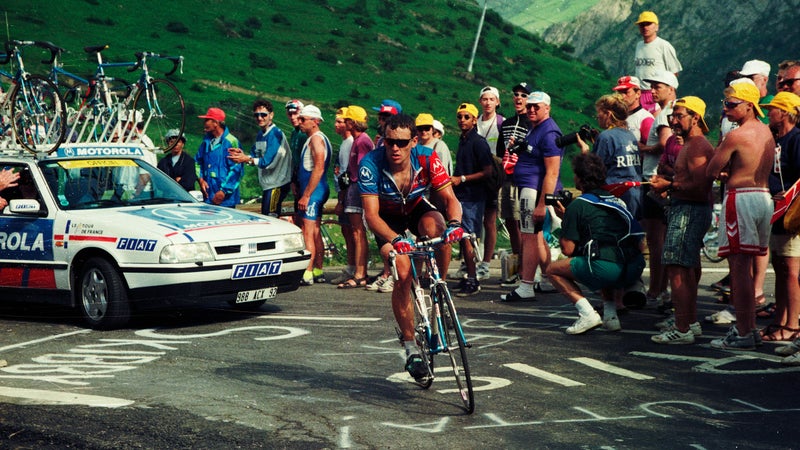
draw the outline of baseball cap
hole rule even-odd
[[[287,111],[298,111],[302,109],[304,105],[301,101],[296,99],[291,99],[293,100],[290,100],[286,103],[285,107]]]
[[[525,93],[530,94],[532,91],[527,82],[520,82],[512,88],[512,92],[520,91],[524,91]]]
[[[443,124],[439,121],[438,120],[434,120],[433,123],[433,128],[438,131],[442,134],[442,138],[444,136],[445,132]]]
[[[415,122],[415,126],[433,126],[434,124],[434,119],[432,115],[427,113],[421,113],[416,117]]]
[[[367,122],[367,114],[365,110],[361,107],[356,105],[351,105],[346,108],[347,110],[342,118],[354,120],[353,121],[362,123]]]
[[[342,107],[338,108],[335,114],[335,118],[338,119],[344,119],[348,109],[348,107]]]
[[[541,91],[537,91],[530,94],[527,100],[527,104],[534,104],[543,103],[549,106],[551,103],[551,99],[549,95]]]
[[[677,78],[674,73],[666,71],[659,71],[654,75],[643,80],[649,83],[656,82],[660,83],[665,84],[674,88],[677,89],[679,85]]]
[[[388,113],[393,115],[397,114],[402,113],[402,107],[398,102],[391,99],[384,99],[378,107],[373,107],[372,109],[381,113]]]
[[[687,96],[676,100],[674,106],[681,106],[693,112],[699,116],[699,123],[704,133],[708,133],[709,129],[704,119],[706,109],[706,105],[704,101],[698,97],[694,96]]]
[[[198,118],[209,119],[214,120],[218,122],[224,122],[226,117],[225,112],[221,109],[212,107],[207,109],[207,114],[198,116]]]
[[[462,112],[466,112],[471,114],[473,117],[477,118],[479,113],[477,108],[475,105],[468,103],[461,103],[457,109],[457,114]]]
[[[179,129],[171,129],[166,132],[166,133],[164,137],[165,142],[167,142],[172,139],[174,138],[178,138],[185,143],[186,142],[186,138],[182,134]]]
[[[483,94],[487,93],[491,93],[493,95],[499,100],[500,97],[498,89],[492,86],[487,86],[483,88],[482,88],[479,95],[479,98],[483,96]]]
[[[770,64],[760,60],[750,60],[745,63],[739,73],[743,76],[747,77],[758,74],[769,77],[770,72],[771,68]]]
[[[772,100],[765,104],[765,103],[760,104],[761,107],[768,108],[777,108],[790,113],[799,114],[800,102],[800,96],[797,95],[791,92],[782,91],[775,95]]]
[[[659,23],[657,15],[651,11],[643,11],[639,16],[636,22],[637,25],[641,23],[653,23],[657,24]]]
[[[631,88],[641,89],[641,82],[637,77],[633,76],[626,76],[619,77],[617,81],[617,86],[611,89],[614,91],[626,91]]]
[[[313,105],[309,104],[304,106],[300,111],[299,116],[307,118],[317,119],[321,121],[325,121],[323,120],[321,112],[319,108]]]
[[[752,104],[759,117],[764,117],[764,113],[759,106],[760,94],[759,90],[755,85],[748,83],[733,83],[729,86],[733,91],[730,95],[730,97],[736,98]]]

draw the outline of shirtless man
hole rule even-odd
[[[684,144],[675,162],[673,177],[654,175],[650,180],[652,189],[658,192],[671,191],[671,203],[667,213],[667,226],[662,258],[671,285],[675,316],[658,324],[663,333],[650,337],[653,342],[661,344],[693,344],[696,336],[702,333],[697,317],[697,290],[701,273],[700,252],[703,242],[703,237],[710,225],[711,213],[711,191],[713,179],[706,174],[708,164],[714,153],[714,148],[704,135],[709,131],[704,119],[706,105],[699,97],[688,96],[675,101],[669,121],[673,132],[683,138]]]
[[[731,299],[736,311],[736,324],[732,326],[726,337],[711,341],[711,347],[726,349],[753,349],[756,342],[754,276],[754,258],[767,252],[770,230],[770,219],[773,212],[773,205],[768,188],[768,180],[774,161],[775,142],[768,127],[758,119],[764,115],[758,105],[760,97],[759,90],[753,84],[741,83],[725,89],[724,113],[728,119],[740,126],[727,134],[716,150],[707,170],[709,176],[726,180],[726,195],[723,205],[723,217],[720,223],[720,256],[727,256],[731,275]]]

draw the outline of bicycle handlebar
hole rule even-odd
[[[141,68],[143,62],[147,57],[152,58],[168,60],[173,62],[173,68],[165,74],[167,76],[172,75],[180,67],[180,73],[183,74],[183,56],[170,56],[149,52],[136,52],[137,63],[127,71],[131,72],[135,70]]]
[[[423,248],[430,247],[439,245],[445,242],[444,237],[439,236],[441,237],[437,237],[421,241],[416,241],[415,243],[416,249],[410,252],[406,253],[400,253],[393,250],[391,251],[398,255],[408,254],[421,251],[418,249]],[[464,233],[462,239],[470,239],[475,235],[468,233]]]

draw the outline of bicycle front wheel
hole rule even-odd
[[[473,386],[466,352],[467,344],[451,295],[445,285],[439,284],[434,287],[434,293],[437,297],[440,305],[443,324],[443,330],[439,330],[444,336],[447,346],[447,352],[449,356],[459,395],[468,414],[472,414],[475,408]]]
[[[50,153],[56,150],[63,141],[66,133],[66,111],[65,104],[56,86],[49,79],[36,75],[29,75],[26,79],[20,82],[12,94],[11,103],[11,112],[13,132],[19,144],[28,150],[35,153],[42,151]]]
[[[179,129],[179,135],[183,134],[185,123],[185,107],[184,100],[176,87],[168,80],[157,79],[150,82],[146,89],[141,89],[137,92],[132,105],[133,111],[143,111],[143,116],[146,126],[143,131],[153,142],[156,147],[168,153],[177,143],[177,139],[170,143],[165,142],[166,132],[172,129]]]

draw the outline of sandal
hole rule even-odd
[[[783,330],[783,326],[773,323],[771,323],[759,331],[763,340],[770,341],[772,340],[772,335],[782,330]]]
[[[762,341],[772,342],[787,341],[791,342],[795,340],[800,334],[800,329],[795,329],[783,326],[779,326],[774,324],[772,324],[765,328],[765,330],[771,327],[773,328],[777,328],[777,330],[771,333],[762,335]],[[787,338],[784,334],[784,331],[787,331],[791,333]],[[781,336],[776,336],[779,332]]]
[[[757,306],[756,311],[756,317],[761,318],[770,318],[774,315],[776,308],[775,303],[765,304],[766,305]]]
[[[365,288],[367,284],[367,278],[358,278],[352,277],[337,286],[338,289],[348,289],[361,288]]]

